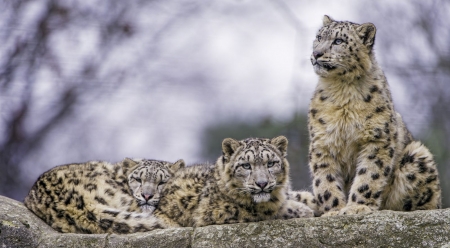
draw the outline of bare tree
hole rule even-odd
[[[123,6],[116,4],[120,1],[108,1],[108,5],[95,11],[83,8],[82,4],[76,3],[69,4],[59,1],[51,0],[37,4],[31,1],[19,0],[17,1],[5,1],[1,3],[4,12],[7,16],[1,25],[2,33],[0,38],[5,46],[1,51],[3,55],[0,61],[0,79],[2,116],[1,127],[4,134],[0,140],[0,194],[12,196],[23,190],[24,185],[21,181],[21,164],[24,158],[41,145],[51,131],[65,121],[74,117],[75,107],[83,96],[97,92],[101,88],[97,81],[99,78],[98,73],[103,61],[114,44],[132,35],[133,31],[132,25],[124,14]],[[96,53],[85,57],[86,63],[82,63],[76,70],[80,71],[75,78],[67,73],[63,60],[55,47],[55,41],[62,33],[79,28],[91,22],[99,23],[101,30],[101,46]],[[40,74],[44,72],[49,73],[48,81],[44,82]],[[41,91],[49,87],[55,89],[45,93],[43,98]]]
[[[143,68],[153,62],[157,68],[163,40],[188,16],[195,15],[200,6],[195,1],[175,2],[153,1],[72,1],[68,2],[54,0],[40,1],[19,0],[15,1],[1,1],[2,19],[0,26],[0,41],[4,44],[0,50],[0,104],[1,111],[0,128],[0,194],[19,199],[27,192],[32,182],[23,182],[24,175],[34,168],[24,168],[24,162],[32,155],[39,157],[42,163],[49,154],[39,156],[40,148],[53,141],[48,137],[58,136],[62,132],[71,132],[77,149],[86,151],[99,144],[82,144],[82,138],[85,131],[81,126],[88,126],[102,121],[94,118],[83,120],[82,116],[89,112],[90,108],[101,102],[105,105],[110,97],[126,86],[141,83],[145,79],[145,89],[153,89],[176,75],[167,69],[150,79],[145,78],[153,68]],[[138,17],[144,9],[153,16],[152,23],[145,25],[152,30],[143,30]],[[148,40],[140,52],[135,46],[136,39],[144,38]],[[141,81],[135,82],[136,75],[140,75]],[[61,149],[60,153],[69,153]],[[106,139],[101,143],[109,143]],[[125,63],[127,57],[132,57]],[[112,145],[109,149],[114,152]]]

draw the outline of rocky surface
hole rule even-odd
[[[176,248],[189,247],[284,247],[387,247],[450,247],[450,209],[426,211],[406,212],[381,211],[365,215],[319,218],[267,221],[262,222],[212,226],[197,228],[178,228],[126,235],[113,235],[63,234],[56,232],[27,209],[19,202],[0,195],[0,247],[172,247]]]

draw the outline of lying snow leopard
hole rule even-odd
[[[403,122],[401,117],[394,109],[390,91],[384,74],[376,62],[373,49],[376,29],[372,23],[359,24],[336,21],[325,15],[322,28],[318,31],[313,47],[311,61],[319,80],[313,97],[311,101],[308,119],[311,140],[309,152],[310,170],[313,177],[313,189],[319,209],[325,212],[324,216],[335,215],[366,213],[376,210],[386,209],[404,211],[441,208],[441,193],[436,165],[429,150],[419,142],[415,141]]]
[[[283,219],[303,217],[313,217],[313,211],[304,204],[299,202],[287,199],[289,164],[285,157],[288,142],[285,137],[281,136],[271,139],[251,138],[239,141],[229,138],[225,139],[222,144],[223,155],[217,161],[215,165],[198,165],[186,167],[176,172],[174,176],[166,185],[160,199],[160,203],[151,217],[154,228],[184,227],[197,227],[216,224],[222,224],[246,222],[253,222],[274,219]]]
[[[24,201],[26,207],[52,227],[61,232],[84,233],[127,233],[147,231],[146,220],[158,204],[160,195],[165,183],[173,176],[175,172],[185,165],[183,159],[173,163],[161,161],[144,159],[140,160],[133,160],[128,158],[116,164],[111,164],[107,162],[93,161],[85,163],[64,165],[55,167],[44,173],[37,180]]]

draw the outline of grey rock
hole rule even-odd
[[[19,202],[0,195],[0,247],[36,247],[40,242],[42,236],[50,234],[58,233],[50,227],[26,208],[23,204]]]
[[[211,226],[203,228],[197,228],[194,233],[192,247],[438,247],[448,244],[450,240],[450,209],[441,210],[406,212],[381,211],[366,215],[342,216],[333,217],[268,221],[264,222],[233,225]]]
[[[333,217],[267,221],[255,223],[247,223],[228,225],[216,225],[198,228],[178,228],[125,235],[104,234],[100,235],[78,234],[63,234],[55,231],[32,213],[21,203],[0,195],[0,247],[172,247],[176,248],[189,247],[281,247],[285,248],[290,247],[450,247],[450,209],[408,212],[380,211],[365,215],[343,216]]]

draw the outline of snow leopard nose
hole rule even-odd
[[[146,201],[147,201],[153,197],[153,195],[147,194],[141,194],[144,198]]]
[[[316,59],[321,58],[319,57],[323,56],[323,52],[313,51],[313,57]]]
[[[264,181],[262,182],[256,182],[254,183],[262,189],[264,189],[268,184],[269,183]]]

